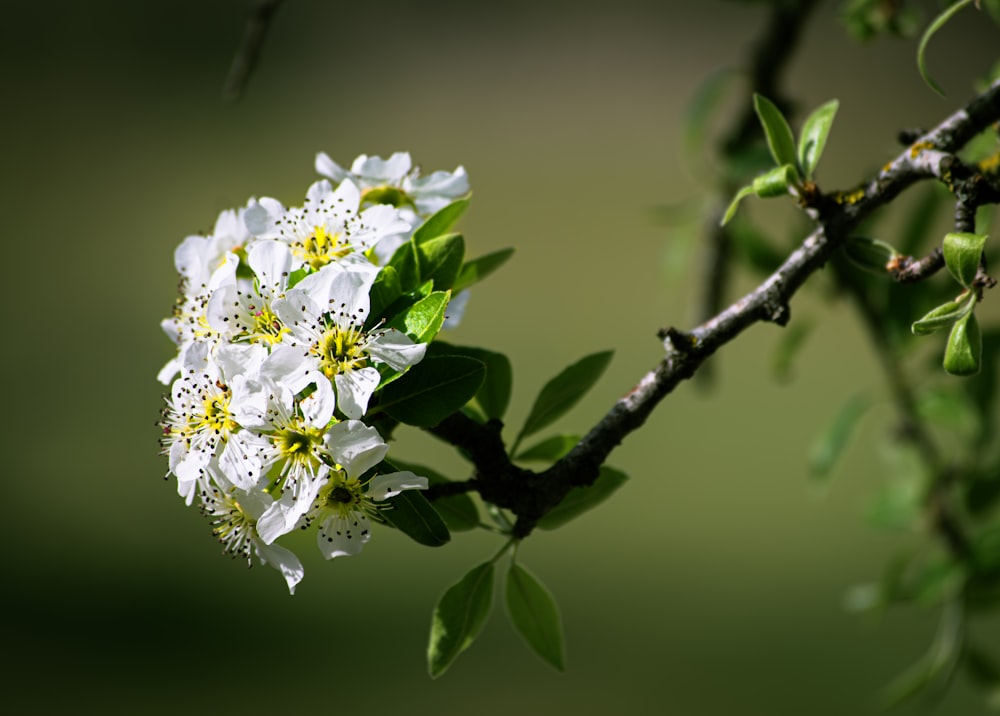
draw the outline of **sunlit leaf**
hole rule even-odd
[[[799,140],[798,149],[798,157],[799,165],[806,178],[811,178],[822,155],[827,139],[839,106],[838,100],[831,100],[813,111],[806,120],[803,126]]]
[[[476,566],[443,594],[434,611],[427,654],[429,672],[432,679],[441,676],[460,654],[470,646],[481,630],[492,607],[494,572],[493,561]]]
[[[410,369],[401,378],[383,388],[377,410],[385,412],[400,422],[419,427],[432,427],[467,403],[477,392],[485,376],[486,368],[481,362],[464,356],[427,357]]]
[[[947,342],[943,363],[944,368],[947,373],[957,376],[969,376],[978,374],[981,367],[982,342],[980,330],[974,313],[968,313],[965,317],[956,322],[953,326]]]
[[[427,546],[435,547],[444,545],[451,540],[448,528],[442,518],[419,490],[405,490],[385,501],[388,509],[379,509],[379,516],[418,543]]]
[[[755,109],[764,131],[769,149],[777,165],[797,165],[797,156],[794,137],[788,122],[775,104],[762,95],[755,93],[753,97]]]
[[[955,280],[967,288],[971,288],[979,268],[987,237],[986,235],[963,232],[952,232],[945,236],[942,247],[945,264]]]

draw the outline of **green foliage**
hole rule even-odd
[[[754,107],[764,131],[769,150],[777,166],[786,165],[795,166],[798,162],[795,140],[788,122],[775,104],[767,98],[755,92],[753,96]]]
[[[480,632],[492,608],[495,566],[492,560],[473,568],[458,582],[448,588],[439,601],[433,613],[427,656],[430,676],[436,678],[442,675],[462,652],[469,647]]]
[[[452,287],[455,292],[466,289],[482,280],[501,266],[512,256],[515,250],[514,248],[505,248],[482,256],[464,263]]]
[[[580,440],[580,435],[557,435],[546,439],[516,454],[515,459],[523,461],[531,461],[554,462],[561,458],[573,448]]]
[[[600,468],[599,475],[593,484],[587,487],[576,487],[570,490],[563,500],[538,521],[537,526],[544,530],[550,530],[558,528],[564,525],[605,501],[627,481],[628,477],[625,473],[605,465]]]
[[[449,231],[469,206],[470,200],[466,198],[452,202],[438,211],[426,220],[413,234],[413,241],[415,245],[419,246],[431,239],[442,236]]]
[[[417,490],[406,490],[386,500],[388,509],[380,509],[379,516],[418,543],[427,546],[434,547],[441,546],[450,541],[450,534],[447,526],[442,518],[424,496]]]
[[[480,348],[453,345],[437,341],[432,347],[434,349],[430,355],[444,354],[469,357],[482,363],[486,369],[485,378],[473,399],[485,418],[498,420],[503,418],[509,405],[512,389],[512,367],[509,359],[503,354]]]
[[[416,253],[419,277],[425,281],[433,278],[435,289],[441,290],[451,289],[463,265],[465,249],[464,238],[459,234],[445,234],[416,244]]]
[[[842,454],[859,422],[870,406],[870,401],[865,395],[859,394],[852,397],[842,406],[829,426],[814,444],[810,456],[810,469],[813,476],[820,479],[829,477],[836,463]]]
[[[919,72],[925,83],[939,95],[944,96],[944,92],[938,84],[930,77],[926,65],[926,50],[930,40],[950,19],[966,6],[972,4],[973,0],[960,0],[940,13],[925,30],[918,45],[917,56],[917,63]]]
[[[537,397],[527,418],[509,453],[515,454],[523,438],[533,434],[553,423],[572,408],[599,379],[610,362],[614,351],[605,351],[586,356],[570,366],[546,383]]]
[[[886,275],[888,265],[899,255],[893,247],[879,240],[861,236],[851,236],[844,242],[843,250],[846,257],[852,264],[861,269],[877,275]]]
[[[987,237],[986,235],[960,232],[954,232],[946,234],[942,246],[943,254],[946,266],[956,281],[966,288],[972,288],[979,268]]]
[[[453,532],[466,531],[476,528],[480,522],[478,510],[475,503],[469,495],[464,492],[435,499],[432,503],[434,509],[444,521],[449,531]],[[423,465],[402,461],[393,456],[392,463],[398,470],[408,470],[416,474],[427,478],[429,486],[448,484],[454,482],[438,471]]]
[[[803,126],[798,145],[798,165],[805,178],[811,179],[824,150],[829,133],[840,103],[836,100],[831,100],[813,111],[806,120]]]
[[[383,388],[378,405],[370,410],[369,414],[383,411],[400,422],[419,427],[432,427],[448,416],[460,409],[476,395],[486,374],[486,366],[477,360],[463,356],[439,356],[426,358],[408,371],[400,378]]]
[[[426,343],[431,341],[438,333],[445,319],[446,309],[451,297],[450,292],[444,291],[436,291],[417,301],[402,312],[393,317],[387,324],[387,328],[395,328],[406,334],[417,343]]]
[[[969,293],[959,299],[938,306],[930,311],[912,325],[912,332],[916,335],[926,335],[951,326],[956,322],[970,314],[976,303],[974,294]]]
[[[970,376],[978,374],[981,366],[982,344],[981,333],[974,313],[969,313],[954,324],[947,343],[943,361],[944,368],[947,373],[957,376]]]
[[[561,672],[565,669],[564,644],[561,620],[556,602],[543,584],[526,569],[512,561],[506,578],[506,605],[510,620],[520,634],[537,655]]]

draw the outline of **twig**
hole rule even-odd
[[[250,17],[248,18],[242,41],[233,59],[223,90],[222,96],[225,101],[236,101],[242,97],[249,77],[261,53],[264,38],[273,18],[274,13],[284,0],[257,0]]]

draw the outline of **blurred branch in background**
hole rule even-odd
[[[238,101],[243,95],[250,76],[261,54],[264,40],[275,13],[284,0],[257,0],[247,21],[242,41],[234,57],[223,88],[222,97],[228,101]]]

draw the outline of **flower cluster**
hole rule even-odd
[[[210,236],[189,236],[175,250],[175,264],[180,276],[180,293],[171,316],[161,323],[178,350],[157,376],[170,390],[163,413],[161,444],[179,493],[189,505],[197,500],[227,552],[251,561],[254,556],[281,571],[292,593],[304,574],[300,559],[275,541],[295,529],[317,525],[319,550],[327,558],[357,554],[369,539],[371,522],[385,501],[405,490],[427,488],[426,478],[385,468],[387,444],[365,417],[381,388],[424,359],[428,335],[416,335],[396,314],[425,294],[397,291],[373,309],[373,291],[393,257],[427,218],[470,190],[464,169],[421,177],[407,153],[396,153],[387,160],[361,155],[347,171],[320,153],[315,166],[324,177],[310,186],[301,206],[287,207],[274,198],[251,199],[245,207],[221,213]]]

